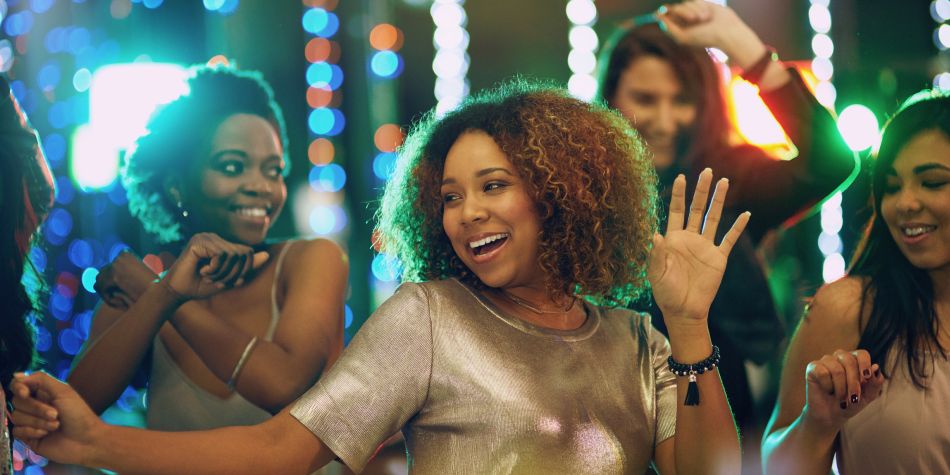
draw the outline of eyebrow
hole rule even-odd
[[[242,150],[234,149],[226,149],[215,152],[211,155],[211,159],[216,159],[222,156],[227,155],[237,155],[243,158],[248,158],[248,154]]]
[[[950,171],[950,168],[942,164],[936,163],[927,163],[913,168],[913,172],[916,174],[921,174],[927,171],[936,169],[937,170]]]
[[[475,175],[477,177],[482,177],[489,174],[496,172],[503,172],[510,176],[514,176],[508,169],[500,167],[493,167],[491,168],[486,168],[478,171]],[[447,178],[442,181],[442,185],[458,183],[455,179],[451,178]]]

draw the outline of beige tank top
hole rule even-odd
[[[270,418],[271,414],[250,402],[236,392],[223,399],[211,394],[191,381],[172,359],[160,338],[157,334],[153,342],[152,364],[147,395],[147,405],[146,424],[149,429],[169,431],[181,431],[204,430],[228,426],[258,424]],[[277,288],[284,258],[288,249],[293,245],[294,240],[286,244],[279,254],[276,265],[271,295],[271,321],[264,338],[266,342],[272,339],[280,317],[280,310],[277,304]]]
[[[922,390],[914,385],[907,372],[906,361],[901,359],[895,368],[894,363],[898,351],[891,351],[887,368],[893,368],[891,376],[885,383],[882,396],[846,423],[840,433],[836,457],[840,474],[879,474],[902,475],[950,474],[950,362],[938,355],[934,360],[933,375],[927,380],[928,388]]]

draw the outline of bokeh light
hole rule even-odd
[[[880,139],[879,123],[874,113],[868,107],[858,104],[847,106],[840,114],[837,121],[838,128],[842,136],[850,148],[855,151],[859,151],[874,147],[879,143]]]

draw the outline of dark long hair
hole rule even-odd
[[[598,62],[600,66],[597,98],[612,107],[620,77],[625,70],[639,58],[653,56],[669,62],[683,87],[683,93],[697,105],[697,117],[691,129],[685,134],[689,139],[684,145],[684,150],[677,150],[676,163],[679,167],[693,169],[704,167],[703,158],[714,156],[727,145],[729,126],[719,73],[715,64],[705,49],[679,45],[654,21],[643,23],[635,20],[621,26],[606,43]]]
[[[885,126],[880,147],[871,170],[872,193],[870,197],[873,214],[866,226],[864,235],[855,252],[849,273],[865,278],[861,304],[862,331],[859,346],[869,351],[872,361],[885,361],[890,351],[900,344],[909,375],[916,386],[923,388],[934,358],[937,353],[946,358],[946,350],[938,341],[938,321],[934,305],[934,285],[926,270],[915,267],[903,254],[890,234],[880,212],[887,174],[900,150],[913,138],[924,131],[937,130],[950,139],[950,95],[934,91],[922,91],[907,100]]]
[[[31,270],[26,257],[34,234],[52,203],[52,184],[47,165],[34,131],[29,127],[9,92],[9,87],[4,79],[0,79],[0,194],[0,284],[0,288],[7,292],[0,313],[0,384],[6,386],[10,381],[14,372],[28,369],[36,359],[32,327],[29,316],[34,309],[34,302],[28,289],[22,284],[24,272]]]

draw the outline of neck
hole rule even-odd
[[[586,319],[586,313],[583,307],[575,297],[567,297],[560,299],[552,299],[544,288],[534,287],[513,287],[509,288],[498,288],[486,293],[489,299],[499,307],[517,318],[538,326],[545,328],[561,330],[574,330],[583,325]]]

